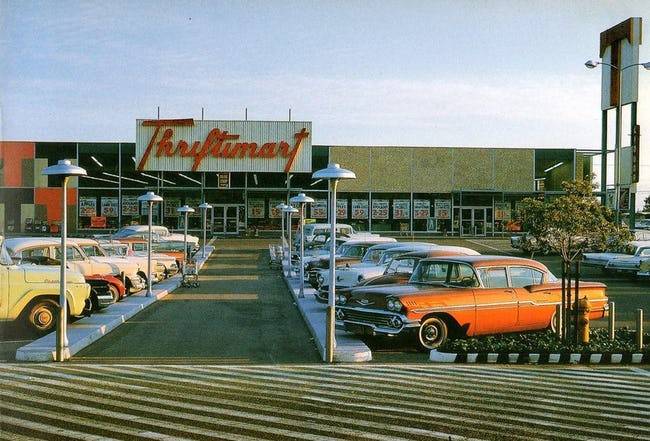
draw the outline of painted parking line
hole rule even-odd
[[[467,239],[467,242],[496,251],[500,253],[509,254],[507,255],[512,255],[512,253],[505,250],[501,248],[494,247],[490,245],[484,244],[486,243],[480,242],[475,240]]]
[[[196,300],[207,301],[222,301],[245,300],[258,300],[259,298],[256,293],[216,293],[212,294],[176,294],[168,296],[162,299],[162,301]]]

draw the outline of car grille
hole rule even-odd
[[[345,309],[346,321],[351,321],[356,322],[367,323],[383,327],[390,327],[389,321],[391,316],[390,315],[374,313],[352,309]]]

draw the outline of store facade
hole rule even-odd
[[[61,191],[56,177],[43,177],[40,170],[64,158],[73,159],[88,171],[88,176],[76,180],[68,195],[71,230],[83,234],[108,232],[129,224],[146,222],[146,206],[139,205],[137,197],[147,191],[156,191],[165,200],[153,213],[155,222],[173,229],[183,228],[176,209],[185,204],[196,207],[202,202],[210,202],[215,208],[207,215],[214,234],[257,234],[280,230],[280,214],[274,207],[300,192],[305,192],[317,201],[308,208],[307,217],[326,222],[328,210],[327,183],[311,180],[312,172],[325,167],[330,162],[337,162],[356,173],[358,179],[340,183],[336,210],[339,221],[351,224],[359,230],[407,234],[414,233],[483,236],[499,235],[513,228],[517,203],[526,196],[550,197],[561,192],[561,181],[584,177],[591,172],[591,156],[599,152],[581,152],[573,149],[333,146],[311,145],[311,122],[281,121],[198,121],[186,120],[137,120],[136,143],[34,142],[0,142],[2,194],[0,198],[0,230],[8,234],[55,231],[61,218]],[[189,220],[189,229],[200,229],[201,216],[198,210]]]

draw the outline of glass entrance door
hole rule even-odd
[[[241,222],[240,216],[241,216],[243,206],[237,205],[225,205],[214,205],[212,221],[213,229],[214,234],[237,234],[239,226]]]
[[[461,236],[486,236],[486,228],[487,212],[488,208],[470,208],[461,208]]]

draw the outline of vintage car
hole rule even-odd
[[[584,253],[581,265],[599,268],[605,271],[612,269],[607,266],[609,262],[614,259],[628,259],[638,257],[637,254],[644,253],[646,249],[650,248],[650,241],[631,241],[625,248],[624,252],[615,252],[593,253]]]
[[[144,281],[146,286],[147,272],[147,258],[139,256],[110,256],[101,246],[97,240],[86,238],[70,238],[69,241],[78,245],[88,257],[92,258],[98,261],[119,263],[126,262],[135,263],[138,267],[138,273]],[[152,284],[157,283],[165,278],[165,269],[164,265],[156,261],[152,261]]]
[[[631,250],[633,254],[629,255],[615,257],[609,260],[605,266],[605,271],[609,271],[620,272],[641,277],[649,275],[646,262],[650,263],[650,242],[642,242],[645,244],[641,245],[633,246]]]
[[[455,256],[422,259],[406,285],[385,285],[357,287],[346,293],[338,293],[336,312],[337,325],[350,332],[368,335],[416,335],[415,341],[424,350],[436,349],[451,336],[474,336],[553,328],[556,305],[561,303],[561,284],[543,264],[530,259],[498,256]],[[590,319],[598,319],[607,316],[608,309],[605,284],[594,282],[579,282],[580,297],[587,297],[591,303]]]
[[[60,270],[54,267],[29,264],[15,264],[3,243],[0,247],[0,310],[0,322],[11,322],[20,321],[31,331],[40,335],[47,333],[54,329],[58,310]],[[69,318],[78,317],[89,314],[91,308],[90,299],[91,287],[85,281],[83,275],[75,271],[68,270],[66,275],[67,279],[67,299]]]
[[[355,263],[360,261],[368,249],[372,246],[380,243],[391,242],[396,242],[396,239],[384,237],[369,238],[349,240],[344,243],[337,248],[335,256],[337,264]],[[325,269],[329,268],[329,253],[309,261],[305,261],[305,269],[306,279],[312,287],[317,288],[318,286],[317,278],[320,269]]]
[[[371,280],[384,274],[394,259],[406,253],[417,252],[427,252],[431,253],[431,257],[442,256],[480,255],[481,254],[469,248],[454,246],[444,246],[422,243],[410,244],[412,243],[403,243],[402,246],[389,249],[384,252],[379,262],[375,265],[364,265],[358,264],[347,267],[337,268],[336,279],[336,290],[350,288],[360,285],[365,285],[363,282],[367,280]],[[320,284],[315,299],[320,302],[327,303],[329,284],[329,275],[320,274],[317,280]],[[406,270],[404,261],[399,270]]]
[[[126,238],[119,241],[103,242],[99,243],[109,256],[115,256],[128,257],[133,256],[145,259],[145,265],[146,267],[147,249],[147,241],[135,238]],[[170,255],[157,252],[152,242],[152,266],[157,266],[165,278],[171,277],[179,272],[179,267],[175,257]]]
[[[121,279],[127,294],[139,291],[146,287],[144,276],[137,263],[128,261],[122,258],[114,257],[89,257],[72,239],[68,239],[67,252],[67,260],[68,268],[76,270],[85,276],[117,276]],[[48,258],[52,260],[42,262],[54,265],[59,262],[61,241],[57,238],[35,237],[12,238],[5,241],[7,249],[13,259],[38,256],[42,259]]]
[[[329,235],[330,231],[330,223],[309,223],[304,226],[305,245],[312,242],[317,235]],[[336,232],[337,236],[350,236],[356,233],[352,226],[345,224],[336,224]],[[298,228],[293,241],[295,245],[299,247],[301,235]]]
[[[119,230],[110,238],[113,240],[117,240],[129,237],[134,237],[142,239],[147,239],[149,229],[148,225],[130,225]],[[157,225],[152,225],[152,240],[155,242],[165,242],[169,241],[184,242],[184,234],[180,233],[171,233],[166,227]],[[199,247],[199,237],[187,234],[187,243],[196,251]]]
[[[435,244],[418,242],[397,242],[378,248],[377,245],[369,248],[361,261],[357,263],[342,262],[342,265],[337,262],[336,279],[336,288],[347,288],[358,285],[359,282],[367,278],[382,274],[393,256],[412,251],[421,250],[437,247]],[[329,287],[329,269],[321,269],[317,275],[318,291],[327,293]]]

